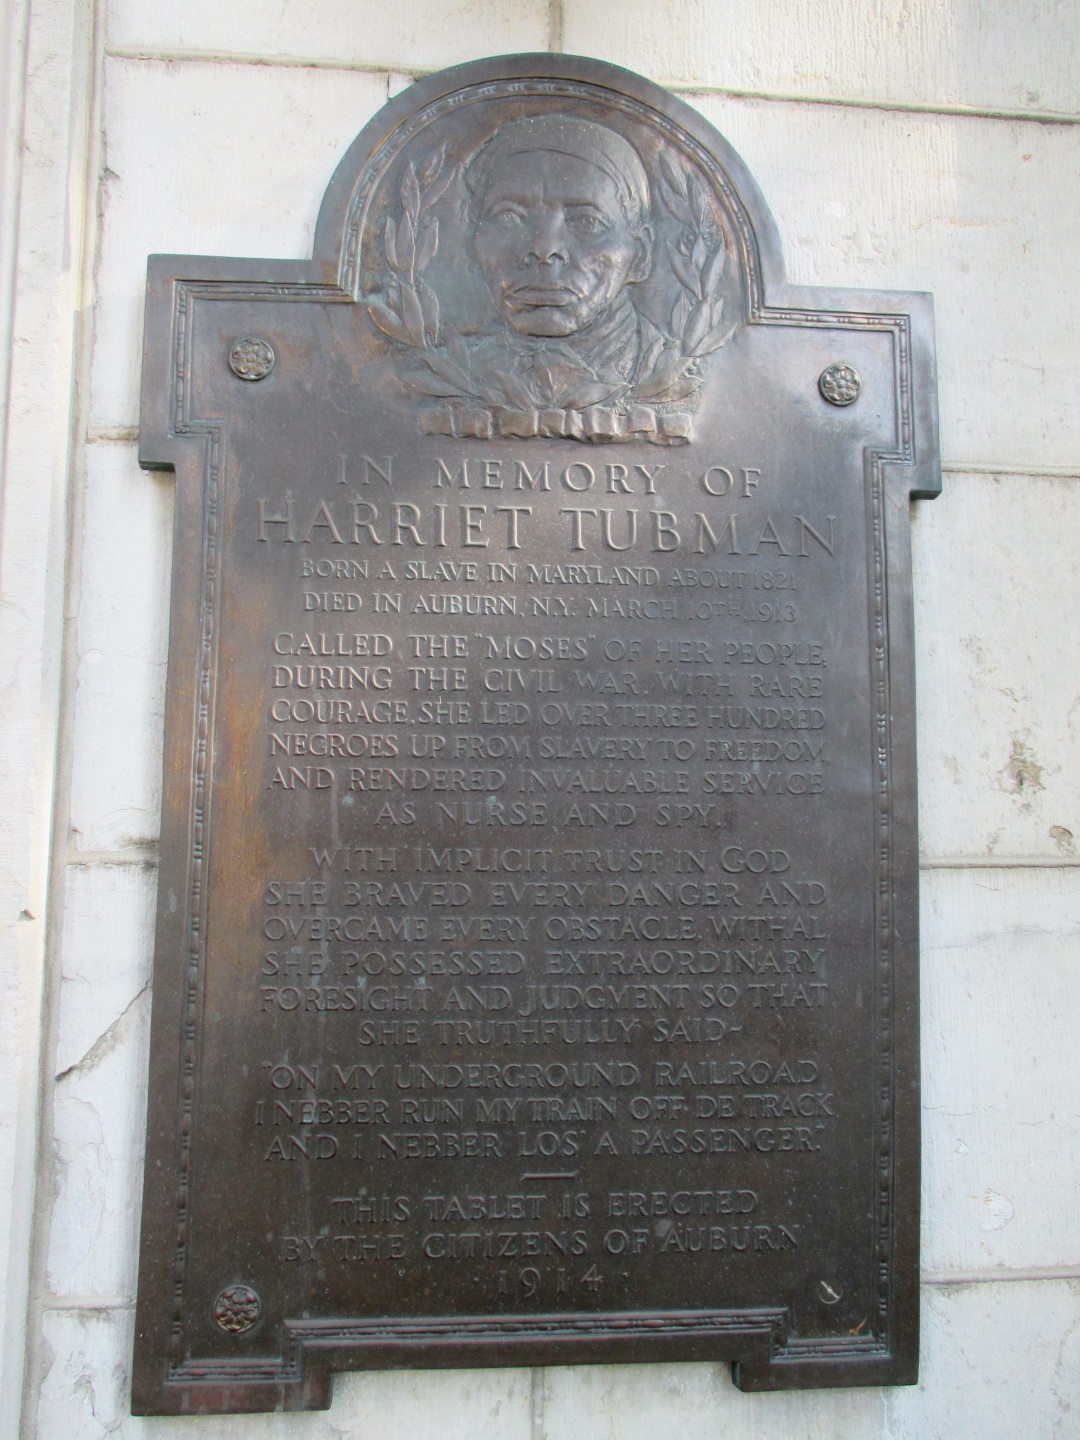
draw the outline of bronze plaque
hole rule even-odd
[[[740,159],[698,114],[642,78],[592,61],[539,54],[482,61],[424,79],[386,106],[348,150],[325,194],[311,263],[159,256],[149,262],[140,461],[177,477],[160,890],[133,1407],[140,1414],[326,1407],[335,1369],[726,1358],[743,1388],[911,1383],[917,1376],[918,1117],[916,820],[909,499],[939,492],[930,298],[789,286],[770,215]]]

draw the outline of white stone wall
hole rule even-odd
[[[659,1440],[706,1433],[730,1440],[951,1440],[1080,1436],[1080,267],[1080,6],[1069,0],[423,0],[10,0],[0,19],[0,807],[0,1438],[81,1440],[103,1436],[307,1440]],[[663,82],[701,110],[741,152],[773,210],[795,282],[931,290],[936,295],[945,494],[915,510],[923,922],[924,1207],[922,1380],[918,1388],[743,1396],[723,1366],[684,1365],[340,1376],[332,1410],[324,1415],[137,1421],[127,1415],[140,1196],[170,558],[171,482],[136,467],[142,287],[148,251],[304,257],[325,183],[359,127],[415,75],[480,55],[551,48],[613,60]]]

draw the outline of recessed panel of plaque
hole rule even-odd
[[[164,802],[133,1409],[145,1413],[325,1408],[337,1369],[724,1359],[743,1389],[909,1383],[917,1377],[918,1127],[916,822],[909,500],[939,492],[931,301],[925,295],[801,288],[785,282],[778,235],[748,169],[698,113],[638,76],[591,61],[542,54],[483,61],[426,78],[386,105],[345,154],[324,197],[311,261],[155,256],[149,264],[140,462],[176,474]]]

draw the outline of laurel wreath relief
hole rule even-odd
[[[418,173],[412,161],[406,168],[400,183],[401,217],[396,224],[391,216],[387,217],[383,241],[384,255],[393,277],[387,286],[385,300],[368,297],[367,306],[374,322],[391,338],[401,344],[425,348],[437,346],[440,329],[439,305],[435,292],[420,278],[438,249],[438,220],[427,213],[443,195],[453,179],[454,170],[444,171],[446,144],[426,158]]]
[[[681,228],[678,240],[667,244],[667,257],[679,287],[666,334],[658,334],[639,358],[628,381],[596,373],[570,343],[549,341],[527,370],[496,367],[440,316],[438,297],[422,276],[438,250],[438,219],[430,213],[454,179],[456,167],[447,167],[445,143],[417,166],[410,161],[401,177],[399,218],[387,217],[383,234],[383,253],[388,271],[383,290],[364,297],[371,319],[392,341],[415,352],[419,363],[403,377],[411,390],[443,404],[421,416],[421,427],[428,432],[488,438],[493,435],[557,435],[586,440],[647,439],[657,443],[686,443],[692,436],[690,414],[673,408],[689,401],[706,378],[704,361],[732,337],[738,317],[726,318],[722,286],[729,257],[725,236],[702,182],[674,155],[661,150],[660,196],[664,207]]]

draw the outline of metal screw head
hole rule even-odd
[[[818,1287],[818,1293],[821,1303],[828,1305],[834,1305],[842,1298],[843,1290],[839,1281],[833,1278],[827,1278],[820,1281]]]
[[[242,1334],[254,1326],[261,1314],[261,1301],[256,1292],[248,1286],[241,1284],[229,1285],[221,1291],[213,1305],[213,1319],[222,1330],[235,1335]]]
[[[240,379],[252,382],[262,380],[271,373],[275,364],[275,353],[269,342],[261,338],[238,338],[232,344],[229,355],[229,365],[234,374]]]
[[[819,377],[818,386],[822,397],[831,404],[840,407],[845,407],[853,403],[858,397],[861,391],[861,380],[856,370],[848,364],[834,363],[826,368]]]

